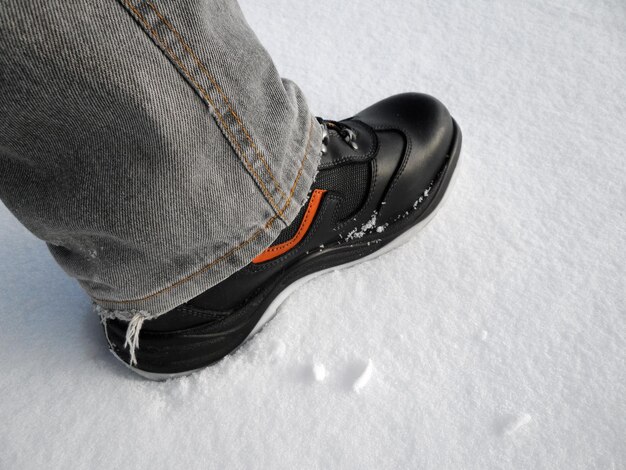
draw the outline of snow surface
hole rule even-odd
[[[146,382],[125,369],[107,352],[98,322],[80,288],[57,267],[43,246],[0,206],[0,469],[136,468],[229,469],[626,469],[626,4],[622,1],[459,1],[440,2],[244,0],[243,9],[283,74],[302,85],[316,114],[340,119],[389,94],[417,89],[442,98],[464,130],[463,166],[447,205],[420,236],[398,250],[368,264],[320,277],[287,299],[276,319],[237,354],[194,376],[165,383]],[[324,381],[315,381],[314,364],[324,364]]]

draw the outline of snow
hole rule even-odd
[[[361,228],[356,227],[347,234],[345,238],[346,241],[355,240],[359,239],[363,237],[367,234],[375,229],[377,231],[381,226],[376,227],[377,215],[379,214],[375,210],[368,221],[360,227]]]
[[[357,380],[353,384],[352,388],[356,393],[360,393],[367,385],[371,378],[373,374],[373,363],[371,359],[369,359],[362,373],[358,376]]]
[[[517,430],[531,422],[532,418],[529,414],[524,413],[518,416],[514,417],[513,416],[505,426],[503,430],[505,434],[514,434]]]
[[[314,378],[317,382],[323,382],[326,378],[328,376],[328,372],[323,364],[319,363],[315,363],[313,366],[312,370]]]
[[[165,383],[147,382],[129,372],[106,351],[102,332],[86,296],[55,264],[45,248],[0,205],[0,468],[309,469],[626,469],[626,6],[623,1],[383,2],[292,1],[244,0],[242,7],[283,74],[300,83],[317,115],[342,118],[389,94],[416,89],[442,98],[464,130],[463,162],[454,192],[433,222],[409,244],[372,262],[317,278],[288,298],[273,321],[238,353],[199,374]],[[329,372],[323,382],[315,382],[312,370],[317,362]],[[372,359],[370,381],[360,380]]]

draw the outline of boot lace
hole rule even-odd
[[[327,148],[330,136],[329,131],[332,130],[336,132],[344,141],[348,145],[354,150],[358,150],[358,145],[356,141],[357,134],[351,127],[344,123],[332,120],[325,119],[318,117],[317,120],[321,124],[323,129],[322,150],[323,155],[327,153]]]

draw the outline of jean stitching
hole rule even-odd
[[[209,80],[222,98],[229,111],[241,128],[246,138],[263,164],[275,187],[281,194],[284,199],[286,196],[282,188],[276,179],[267,162],[262,153],[250,135],[237,112],[232,107],[230,101],[217,81],[198,57],[194,51],[171,23],[168,19],[167,20],[152,2],[145,2],[154,12],[161,21],[175,36],[184,49],[192,58],[202,72]]]
[[[94,298],[95,301],[106,302],[120,304],[145,301],[162,294],[187,282],[193,278],[206,272],[216,264],[232,256],[239,250],[260,236],[263,232],[271,227],[275,221],[285,213],[290,206],[298,183],[302,175],[309,154],[312,134],[313,122],[310,121],[308,129],[307,143],[304,151],[304,155],[301,161],[298,172],[291,187],[288,199],[282,209],[276,214],[268,219],[264,225],[256,231],[250,237],[211,262],[199,270],[176,282],[160,290],[142,298],[126,300],[114,300]]]
[[[230,137],[245,165],[259,184],[264,195],[265,195],[275,212],[279,212],[280,210],[277,205],[271,194],[243,151],[239,143],[214,102],[203,87],[196,81],[189,71],[184,65],[174,51],[168,46],[157,32],[147,21],[145,17],[131,4],[127,0],[123,0],[126,5],[130,8],[152,34],[158,42],[170,55],[175,62],[181,69],[187,77],[196,87],[213,108],[219,121]]]

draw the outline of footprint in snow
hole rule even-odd
[[[501,417],[496,424],[496,428],[499,434],[504,435],[511,435],[517,432],[521,428],[525,426],[530,423],[532,419],[531,415],[524,413],[514,415],[510,414]]]
[[[346,378],[347,384],[352,391],[356,393],[361,393],[371,380],[374,369],[372,360],[368,359],[366,363],[362,362],[358,362],[349,367],[347,373]]]
[[[366,361],[356,361],[347,365],[344,369],[343,376],[340,375],[340,382],[347,390],[358,394],[362,392],[370,382],[374,372],[373,360],[369,359]],[[316,382],[319,383],[326,382],[330,375],[328,370],[325,365],[319,362],[304,364],[301,363],[293,368],[293,376],[298,382],[311,384]]]
[[[315,363],[312,368],[312,370],[313,376],[316,382],[323,382],[326,378],[328,375],[328,373],[324,365],[320,363]]]

